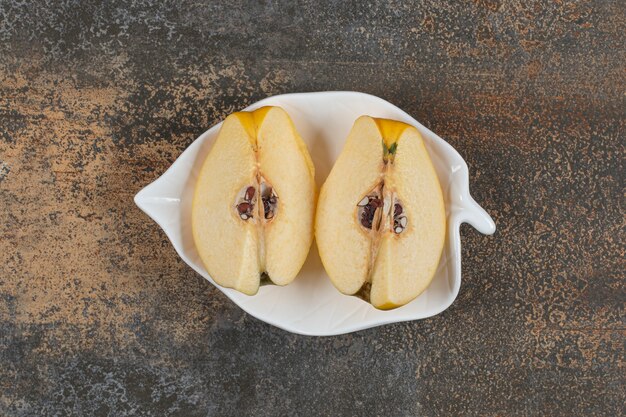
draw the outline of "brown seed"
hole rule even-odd
[[[374,208],[370,206],[366,206],[361,216],[361,222],[363,226],[369,229],[371,229],[372,228],[375,212]]]
[[[264,217],[267,219],[272,217],[273,216],[269,216],[271,209],[269,202],[265,199],[263,199]]]
[[[253,198],[255,194],[255,190],[256,191],[254,187],[251,186],[247,188],[245,194],[245,200],[249,201],[248,202],[252,201]]]
[[[401,205],[397,203],[394,206],[394,216],[398,216],[398,215],[402,214],[403,210]]]
[[[251,204],[250,204],[246,202],[243,202],[239,204],[238,203],[237,208],[239,214],[246,214],[250,212],[251,208]]]
[[[378,198],[374,198],[370,200],[369,205],[375,208],[381,207],[383,204],[382,200]]]

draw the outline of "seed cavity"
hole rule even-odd
[[[404,213],[402,204],[391,194],[386,194],[383,198],[382,194],[383,186],[381,184],[360,200],[357,204],[357,212],[358,220],[362,227],[368,230],[378,231],[382,227],[391,229],[396,234],[402,233],[407,227],[408,221]]]
[[[266,220],[271,220],[276,216],[278,208],[278,197],[272,187],[263,182],[261,185],[261,195],[263,207],[263,215]]]
[[[393,220],[393,229],[394,233],[399,234],[403,232],[406,228],[408,223],[407,217],[403,215],[403,209],[402,205],[397,201],[394,205]]]
[[[359,207],[358,212],[359,220],[362,226],[370,230],[374,228],[374,226],[378,227],[379,221],[375,220],[380,220],[380,216],[376,215],[382,210],[378,210],[383,207],[383,200],[379,196],[375,195],[368,195],[361,200],[357,206]]]
[[[259,188],[261,192],[257,192],[257,188],[252,184],[242,188],[238,194],[235,203],[235,208],[237,213],[242,220],[246,221],[258,216],[268,221],[272,220],[276,216],[278,209],[278,197],[273,188],[261,177]],[[261,195],[261,212],[258,211],[257,206],[258,195]]]
[[[254,210],[256,202],[256,198],[255,197],[256,191],[255,187],[250,185],[245,187],[238,193],[235,205],[237,213],[242,220],[248,220],[254,217]]]

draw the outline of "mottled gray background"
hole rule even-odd
[[[0,414],[10,416],[60,415],[301,416],[624,415],[626,321],[624,197],[626,5],[623,1],[433,1],[403,2],[263,1],[232,4],[192,1],[0,1]],[[247,316],[178,258],[161,230],[132,204],[133,194],[160,175],[199,134],[231,112],[267,96],[289,91],[356,90],[375,94],[399,106],[450,142],[469,163],[472,194],[494,217],[499,231],[492,237],[482,236],[468,226],[462,226],[463,283],[458,300],[445,313],[424,321],[391,325],[339,337],[315,338],[292,335]]]

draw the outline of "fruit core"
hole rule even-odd
[[[236,213],[242,221],[247,221],[251,219],[256,219],[262,222],[268,222],[275,218],[278,210],[278,197],[273,188],[263,176],[258,166],[258,128],[269,111],[270,107],[263,107],[252,112],[241,112],[235,113],[248,133],[248,138],[252,146],[257,157],[257,168],[253,183],[244,186],[238,193],[234,204]],[[259,203],[259,195],[261,199]]]
[[[383,141],[383,160],[384,164],[383,173],[381,174],[382,180],[357,203],[357,220],[360,225],[368,231],[372,231],[378,234],[387,230],[391,230],[396,234],[400,234],[406,229],[408,221],[404,213],[402,204],[393,191],[385,187],[384,176],[385,172],[393,162],[397,148],[397,142],[387,146]]]
[[[269,222],[274,219],[278,211],[278,197],[271,185],[260,175],[259,180],[255,184],[251,184],[243,187],[237,195],[235,202],[235,207],[236,213],[242,221],[246,221],[253,219],[257,219],[263,222]],[[258,196],[261,196],[261,202],[258,201]]]
[[[235,213],[242,222],[252,222],[256,227],[260,245],[258,255],[262,270],[265,269],[265,227],[275,219],[279,210],[279,197],[272,186],[263,175],[261,171],[258,156],[259,147],[258,140],[258,130],[270,107],[263,107],[252,112],[241,112],[235,113],[244,126],[248,134],[248,138],[255,154],[257,165],[256,171],[250,183],[245,185],[237,194],[233,205]],[[261,275],[261,285],[269,284],[272,278],[264,271]]]
[[[397,149],[397,142],[392,142],[388,140],[383,140],[383,165],[380,182],[364,196],[356,205],[356,213],[357,221],[363,230],[368,233],[372,242],[371,249],[369,256],[368,276],[362,287],[355,295],[369,302],[371,287],[371,276],[380,245],[382,235],[389,232],[396,236],[401,235],[407,227],[408,222],[402,203],[392,188],[385,185],[385,174],[392,167]],[[393,132],[399,136],[400,132]]]

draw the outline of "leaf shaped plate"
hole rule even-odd
[[[316,180],[318,187],[322,185],[343,146],[344,141],[355,120],[362,115],[394,119],[413,125],[420,130],[440,180],[446,205],[447,225],[447,238],[440,264],[432,283],[419,297],[403,307],[388,311],[378,310],[360,299],[339,293],[333,286],[323,268],[314,243],[300,274],[292,284],[282,287],[271,285],[261,287],[257,295],[248,296],[216,284],[204,268],[196,251],[192,236],[190,214],[194,188],[199,170],[220,128],[221,123],[212,127],[193,142],[163,175],[140,191],[135,197],[135,203],[163,229],[181,258],[250,315],[285,330],[299,334],[325,336],[342,334],[385,324],[426,318],[442,312],[455,300],[461,285],[461,272],[460,223],[467,222],[483,234],[493,234],[496,226],[490,216],[474,201],[469,192],[468,168],[464,160],[449,144],[397,107],[378,97],[358,92],[316,92],[288,94],[270,97],[253,104],[244,110],[252,110],[267,105],[280,106],[288,112],[309,149],[316,168]]]

